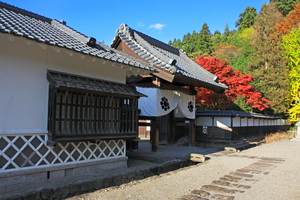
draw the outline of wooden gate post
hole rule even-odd
[[[194,119],[190,119],[189,122],[189,145],[190,147],[194,147],[195,145],[195,126]]]
[[[174,113],[174,109],[169,115],[169,119],[168,124],[169,128],[168,129],[167,139],[167,143],[169,146],[173,146],[175,143],[175,126]]]
[[[159,148],[159,126],[158,128],[159,118],[157,117],[152,119],[151,120],[151,136],[152,148],[152,152],[158,152]]]

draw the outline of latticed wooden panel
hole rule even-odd
[[[112,96],[105,94],[100,94],[89,92],[85,92],[62,89],[51,89],[49,95],[49,109],[48,128],[50,136],[49,140],[57,141],[60,139],[69,139],[86,140],[88,137],[90,141],[94,139],[108,139],[117,138],[136,137],[137,135],[138,121],[138,99],[134,97],[134,98],[118,96]]]
[[[101,140],[134,139],[137,137],[138,130],[138,99],[144,95],[138,92],[134,89],[125,84],[118,83],[97,79],[75,75],[52,71],[47,71],[47,79],[50,83],[49,90],[48,119],[49,145],[55,145],[55,143],[81,141],[89,141],[93,142]]]
[[[119,157],[125,157],[126,142],[123,140],[100,141],[98,144],[86,142],[72,142],[64,144],[60,143],[53,147],[46,146],[47,135],[28,135],[8,136],[0,135],[0,171],[18,169],[29,167],[47,166],[70,163],[79,163],[84,161],[101,160]]]

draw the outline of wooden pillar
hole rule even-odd
[[[212,116],[212,139],[214,142],[215,129],[214,116]]]
[[[252,134],[255,138],[255,126],[256,128],[255,123],[255,118],[253,116],[253,125],[252,130]]]
[[[167,143],[170,147],[171,146],[175,144],[175,125],[174,114],[174,110],[169,114],[168,127],[167,139]]]
[[[246,137],[251,137],[249,134],[249,128],[248,117],[246,117],[247,123],[247,127],[246,131],[247,129]]]
[[[231,125],[230,138],[230,142],[232,140],[232,136],[234,132],[233,121],[234,119],[231,115]]]
[[[158,152],[159,148],[159,127],[158,122],[159,124],[159,118],[157,117],[152,119],[151,120],[151,134],[150,132],[151,136],[152,148],[152,152]]]
[[[195,145],[195,126],[194,119],[190,119],[189,122],[189,145],[190,147],[194,147]]]

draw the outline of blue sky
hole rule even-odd
[[[152,0],[148,1],[142,0],[91,0],[87,1],[81,0],[3,0],[4,2],[29,11],[54,19],[66,21],[67,25],[87,36],[96,38],[98,42],[103,42],[107,45],[110,45],[114,37],[116,31],[122,23],[126,23],[130,27],[150,36],[166,43],[175,38],[182,39],[185,34],[194,30],[198,33],[201,29],[203,23],[207,23],[210,30],[213,34],[216,29],[223,33],[227,22],[230,30],[235,29],[235,22],[239,19],[239,14],[243,12],[247,6],[255,7],[258,13],[264,3],[269,3],[269,0],[216,0],[212,1],[204,0],[190,0],[186,1],[172,0]]]

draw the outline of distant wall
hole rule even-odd
[[[290,125],[289,120],[279,119],[266,119],[246,117],[214,117],[200,116],[196,118],[196,141],[212,141],[228,142],[241,140],[246,138],[250,138],[264,136],[270,133],[281,131],[287,131]]]

